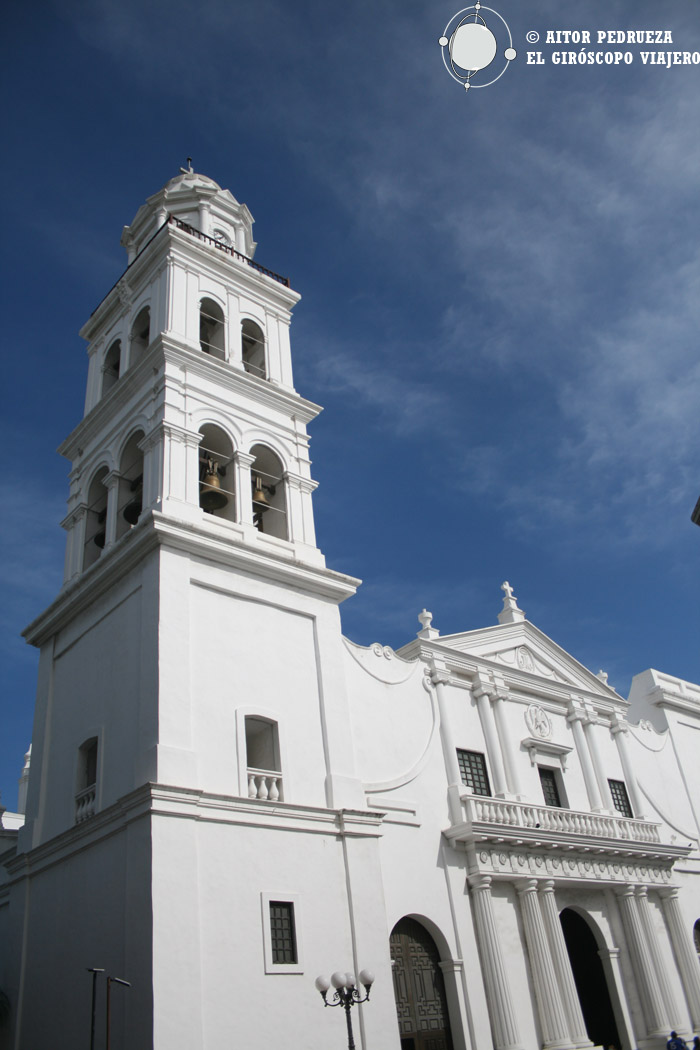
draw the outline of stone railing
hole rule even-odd
[[[522,828],[560,834],[652,843],[658,843],[660,839],[658,825],[644,821],[617,816],[575,811],[562,808],[542,806],[471,795],[462,795],[466,822],[472,825],[476,824],[497,825],[507,828]]]
[[[258,769],[248,768],[248,798],[272,801],[282,800],[282,776],[280,772]]]
[[[95,810],[96,792],[96,785],[94,784],[75,794],[75,823],[78,824],[94,815]]]

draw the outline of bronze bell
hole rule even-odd
[[[125,521],[131,526],[136,524],[140,516],[142,508],[143,491],[142,493],[143,475],[131,482],[130,488],[134,495],[132,499],[126,505],[123,510],[122,515]]]
[[[254,480],[254,489],[252,499],[254,503],[259,504],[258,511],[263,512],[269,508],[269,503],[263,489],[262,483],[262,479],[260,476],[256,476]]]
[[[200,505],[205,512],[211,513],[226,506],[228,502],[228,497],[221,489],[218,467],[218,462],[209,458],[205,461],[206,465],[204,476],[200,483]]]

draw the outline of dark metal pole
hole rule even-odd
[[[96,1012],[96,985],[98,973],[104,973],[104,968],[88,968],[88,972],[91,972],[93,977],[92,984],[91,1022],[90,1050],[94,1050],[95,1044]]]
[[[352,994],[352,989],[348,989],[345,996],[344,1007],[346,1012],[346,1016],[348,1036],[348,1050],[355,1050],[355,1046],[351,1018]]]
[[[106,1005],[106,1039],[105,1046],[106,1050],[110,1050],[111,1046],[111,1037],[110,1033],[111,1019],[111,987],[112,979],[109,975],[107,978]]]

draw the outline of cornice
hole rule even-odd
[[[273,551],[258,549],[231,535],[215,535],[195,523],[185,522],[151,510],[145,518],[126,534],[102,557],[62,590],[52,604],[25,629],[23,635],[30,644],[40,646],[78,614],[88,607],[115,585],[150,553],[159,547],[165,547],[235,569],[340,603],[354,594],[361,581],[356,578],[327,569],[312,566]]]
[[[4,866],[10,877],[4,888],[25,877],[34,876],[120,832],[135,820],[154,817],[172,818],[261,827],[291,832],[304,832],[349,837],[381,837],[384,813],[378,811],[339,809],[266,801],[209,793],[196,789],[148,783],[127,794],[112,805],[36,847],[4,861]]]

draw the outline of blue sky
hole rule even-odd
[[[700,51],[700,14],[689,0],[499,3],[519,55],[495,86],[467,93],[445,73],[436,39],[459,7],[425,0],[363,0],[340,6],[308,0],[101,0],[13,3],[5,11],[4,244],[3,564],[0,640],[5,679],[0,727],[0,788],[3,804],[13,809],[23,753],[30,739],[37,656],[18,635],[55,595],[61,583],[67,466],[53,450],[81,418],[87,360],[78,329],[126,265],[119,235],[144,200],[174,175],[187,158],[249,205],[256,220],[257,258],[302,293],[292,329],[296,387],[326,409],[311,429],[317,535],[330,565],[366,581],[342,612],[345,632],[360,643],[404,644],[420,628],[415,616],[426,605],[443,634],[495,623],[507,577],[531,620],[595,672],[602,667],[624,695],[633,674],[651,666],[698,682],[698,530],[689,517],[700,491],[699,219],[700,65],[643,65],[640,51]],[[634,45],[631,65],[554,65],[544,36],[553,30],[671,30],[674,44]],[[526,52],[540,48],[546,63],[527,65]]]

